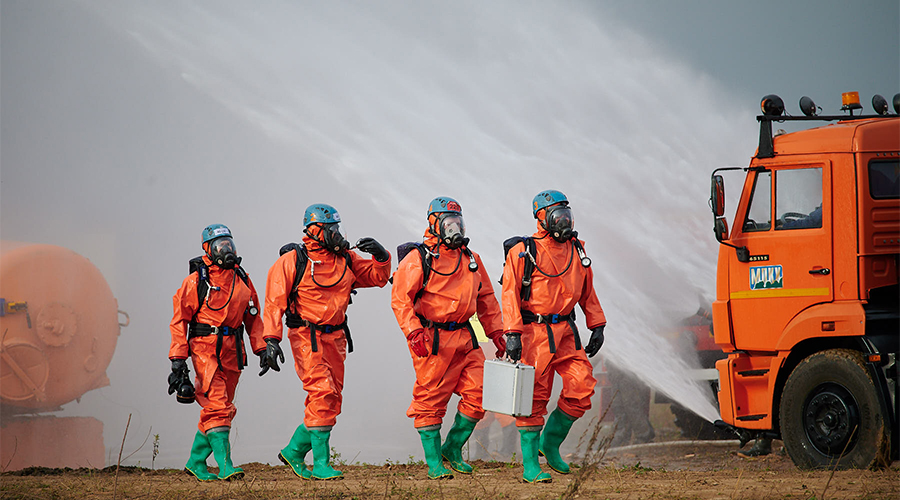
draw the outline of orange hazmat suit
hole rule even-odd
[[[556,242],[538,222],[538,230],[533,236],[536,247],[536,268],[532,276],[531,295],[528,301],[522,301],[520,293],[526,256],[518,256],[525,251],[525,243],[519,242],[507,253],[502,282],[502,300],[504,332],[521,332],[522,359],[524,363],[535,367],[535,380],[532,416],[517,418],[517,427],[542,426],[550,397],[554,373],[560,373],[563,385],[557,406],[571,417],[580,418],[590,407],[596,381],[592,374],[593,368],[584,350],[580,349],[569,321],[563,321],[549,325],[552,330],[556,353],[552,351],[546,323],[523,324],[523,311],[543,316],[558,314],[562,316],[572,312],[576,304],[580,305],[586,317],[586,322],[590,329],[605,325],[606,319],[593,287],[593,274],[591,268],[582,266],[572,241]]]
[[[237,328],[243,324],[249,334],[251,346],[254,352],[265,349],[262,321],[258,314],[251,314],[250,301],[258,308],[259,300],[255,289],[249,276],[246,285],[234,269],[224,269],[212,264],[208,256],[203,256],[203,260],[209,270],[209,289],[202,304],[198,303],[198,273],[194,272],[187,276],[173,298],[174,315],[170,324],[171,338],[169,359],[185,359],[190,355],[196,374],[194,383],[196,400],[202,407],[198,428],[202,432],[218,427],[230,427],[237,410],[233,402],[236,388],[240,375],[237,354],[239,341],[243,355],[241,366],[246,365],[246,352],[243,346],[243,338],[230,335],[222,337],[222,343],[218,359],[216,354],[218,338],[216,334],[188,338],[189,325],[193,321],[211,326]]]
[[[412,401],[407,411],[407,416],[414,419],[414,427],[419,428],[441,424],[449,401],[453,393],[461,396],[457,411],[474,420],[483,419],[482,396],[484,354],[465,325],[476,312],[489,338],[494,339],[502,334],[501,312],[487,272],[478,254],[471,252],[479,268],[474,273],[468,269],[469,258],[462,249],[451,249],[442,245],[438,247],[438,239],[429,228],[425,233],[424,245],[431,249],[437,248],[438,254],[431,259],[432,270],[427,285],[418,300],[414,298],[422,290],[423,276],[422,260],[418,251],[410,251],[399,265],[393,279],[391,304],[400,327],[407,338],[413,332],[424,329],[425,342],[428,352],[427,357],[418,357],[410,346],[410,353],[416,374]],[[432,352],[435,329],[431,322],[444,324],[457,323],[464,326],[453,330],[437,327],[439,346],[436,354]]]
[[[264,338],[282,339],[282,316],[287,312],[299,315],[303,320],[316,325],[316,350],[312,351],[311,326],[289,328],[288,335],[294,358],[294,366],[306,392],[304,423],[307,428],[333,426],[341,410],[347,342],[344,328],[336,328],[346,323],[346,312],[353,288],[382,287],[388,282],[391,264],[390,259],[384,262],[365,258],[350,250],[351,263],[348,267],[346,257],[323,249],[318,242],[304,234],[303,241],[309,257],[303,276],[296,289],[297,296],[288,312],[288,300],[296,273],[296,250],[288,251],[276,261],[268,272],[264,313]],[[319,231],[318,227],[310,226],[309,231]]]

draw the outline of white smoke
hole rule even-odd
[[[675,357],[662,335],[714,294],[716,247],[707,203],[710,171],[721,166],[744,163],[752,152],[756,131],[751,114],[728,106],[728,95],[713,79],[583,3],[502,2],[266,2],[212,1],[171,4],[146,2],[85,3],[88,10],[102,17],[122,49],[175,88],[185,85],[226,113],[199,117],[191,127],[205,127],[226,116],[262,137],[245,144],[224,143],[206,164],[161,164],[123,188],[121,199],[157,200],[164,217],[148,208],[130,210],[158,230],[166,259],[153,261],[167,273],[135,297],[154,297],[152,305],[132,318],[155,359],[139,367],[154,395],[137,401],[113,386],[102,397],[122,421],[107,421],[107,445],[121,438],[125,407],[142,413],[138,428],[166,428],[170,438],[156,464],[178,467],[186,455],[197,408],[173,408],[164,420],[151,411],[153,404],[176,405],[164,397],[169,299],[186,271],[186,260],[199,251],[198,233],[205,224],[222,221],[234,229],[238,246],[261,294],[266,272],[280,244],[298,238],[303,207],[325,201],[340,209],[351,238],[372,234],[389,247],[422,236],[426,203],[438,195],[454,196],[462,204],[473,249],[481,254],[493,279],[500,278],[503,239],[534,231],[530,200],[540,189],[560,189],[569,197],[595,273],[595,286],[609,321],[603,354],[709,420],[719,416],[705,388],[686,379],[687,364]],[[332,443],[370,462],[422,454],[405,413],[412,384],[412,365],[389,309],[386,291],[361,291],[350,313],[358,352],[349,355],[345,406]],[[236,462],[271,462],[302,417],[302,390],[289,362],[283,371],[258,380],[252,368],[243,375],[238,403]],[[124,332],[110,375],[130,376],[139,362],[121,360],[137,332]],[[233,160],[236,151],[260,161],[252,164]],[[399,429],[410,430],[395,442],[382,439]],[[132,260],[119,254],[116,264],[125,268]],[[240,202],[224,203],[219,198],[239,195]],[[147,448],[134,456],[149,464]],[[188,143],[177,145],[177,152],[192,151]],[[146,307],[136,302],[122,309]],[[385,391],[380,402],[370,396]],[[263,143],[268,149],[245,149]]]

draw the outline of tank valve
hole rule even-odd
[[[28,328],[31,329],[32,327],[30,316],[28,312],[27,302],[15,302],[7,301],[3,298],[0,298],[0,317],[4,316],[7,314],[12,314],[24,311]]]

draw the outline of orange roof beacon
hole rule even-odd
[[[790,457],[801,469],[886,466],[898,457],[898,345],[900,341],[900,290],[898,276],[900,252],[900,93],[893,97],[894,114],[889,114],[887,101],[877,94],[872,101],[876,115],[852,115],[860,108],[858,93],[845,93],[842,109],[850,115],[817,116],[817,106],[806,96],[799,101],[804,116],[782,116],[785,106],[777,95],[763,97],[758,151],[747,168],[720,168],[712,173],[710,205],[714,213],[716,239],[721,243],[717,269],[717,297],[713,305],[714,339],[729,356],[717,362],[721,425],[733,428],[744,441],[758,436],[782,439]],[[720,170],[742,170],[747,173],[730,232],[726,221],[724,185]],[[837,122],[808,130],[772,135],[772,121],[816,121]]]

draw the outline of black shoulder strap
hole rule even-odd
[[[237,271],[238,275],[242,280],[245,284],[248,284],[249,277],[245,270],[239,265],[236,268],[236,273]]]
[[[414,304],[420,299],[424,292],[430,278],[432,267],[431,265],[432,257],[423,243],[418,243],[415,248],[419,251],[422,264],[423,280],[421,289],[416,294],[414,297]]]
[[[530,297],[532,277],[535,266],[534,259],[536,259],[536,245],[532,237],[523,237],[522,240],[525,246],[526,252],[533,258],[530,258],[526,255],[524,265],[521,291],[521,299],[524,301],[528,301]]]
[[[414,298],[414,303],[420,299],[430,278],[432,268],[431,266],[432,258],[423,242],[407,242],[397,246],[398,264],[402,262],[407,255],[414,249],[419,253],[422,265],[423,277],[422,288],[416,294]],[[393,283],[393,277],[389,280]]]
[[[198,282],[197,286],[198,300],[198,309],[203,303],[209,288],[209,271],[207,266],[203,260],[202,255],[189,260],[189,274],[196,272],[198,273]]]
[[[305,247],[303,244],[295,243],[289,243],[284,245],[283,245],[279,251],[279,255],[283,255],[292,250],[296,250],[295,271],[295,275],[289,294],[287,308],[290,312],[291,307],[297,296],[296,290],[303,276],[308,259],[308,255]]]
[[[503,242],[504,252],[504,267],[506,257],[512,248],[520,242],[524,244],[525,250],[528,255],[520,254],[520,258],[524,258],[525,260],[523,271],[522,284],[520,291],[520,296],[521,300],[526,301],[530,299],[531,285],[531,280],[535,266],[534,262],[529,256],[536,258],[536,245],[532,236],[515,236],[507,239]],[[499,283],[502,284],[502,275]]]
[[[432,256],[428,251],[424,244],[420,244],[416,247],[419,252],[422,263],[423,277],[423,289],[427,284],[430,278],[432,267]]]
[[[296,250],[295,267],[295,275],[292,286],[292,293],[296,294],[296,290],[305,272],[305,269],[309,259],[305,246],[299,244]]]
[[[288,300],[288,311],[290,311],[292,304],[298,299],[297,288],[305,272],[305,270],[308,260],[308,255],[305,246],[301,245],[297,245],[295,263],[295,274]]]

